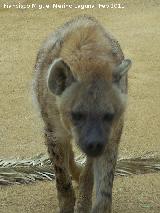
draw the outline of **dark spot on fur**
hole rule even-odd
[[[56,144],[57,143],[52,143],[52,148],[55,148]]]
[[[58,168],[55,164],[54,168],[57,173]]]
[[[103,191],[101,191],[101,194],[102,196],[107,198],[111,200],[112,198],[111,193]]]
[[[62,173],[63,171],[63,169],[58,166],[55,165],[54,168],[57,174],[58,173]]]
[[[53,151],[52,152],[52,153],[55,157],[56,153]]]
[[[60,192],[61,190],[61,194],[62,192],[65,193],[71,190],[71,186],[72,186],[70,182],[66,184],[65,185],[62,181],[58,180],[60,179],[56,177],[56,182],[57,188]]]
[[[63,187],[63,190],[66,191],[70,190],[71,186],[71,183],[67,183],[69,184],[65,184]]]
[[[58,185],[61,184],[60,180],[57,178],[56,177],[56,182]]]
[[[113,170],[110,175],[110,176],[112,183],[114,179],[114,175]]]
[[[58,162],[59,159],[59,155],[57,154],[55,154],[55,157]]]
[[[111,170],[108,175],[109,179],[109,186],[112,187],[113,186],[114,174],[113,170]]]

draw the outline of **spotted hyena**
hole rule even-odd
[[[95,18],[83,15],[77,17],[66,23],[50,36],[43,44],[39,51],[35,67],[35,77],[34,90],[44,124],[44,130],[45,140],[50,158],[53,164],[56,177],[56,183],[60,212],[63,213],[110,213],[112,205],[112,188],[117,157],[118,147],[123,127],[124,119],[124,113],[126,105],[127,87],[127,73],[131,65],[130,59],[125,59],[120,46],[113,36],[104,29]],[[82,152],[86,154],[86,163],[83,168],[74,161],[74,154],[71,141],[79,146]],[[72,183],[72,179],[79,183],[79,193],[76,201]],[[95,184],[96,192],[96,199],[92,208],[92,194],[93,184]]]

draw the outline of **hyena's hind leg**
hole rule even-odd
[[[69,154],[70,152],[69,157],[69,166],[70,172],[72,176],[72,179],[76,181],[78,183],[79,183],[79,179],[83,166],[79,164],[76,162],[75,161],[74,153],[72,149],[72,145],[70,143],[70,149]]]
[[[45,132],[45,137],[47,148],[48,146],[48,151],[50,159],[54,167],[55,174],[56,178],[56,183],[58,199],[59,203],[60,213],[72,213],[74,212],[75,198],[75,194],[73,189],[72,182],[69,171],[69,150],[68,143],[70,141],[63,142],[56,139],[53,132],[46,129]]]

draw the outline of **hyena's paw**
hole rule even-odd
[[[110,207],[108,207],[98,204],[100,205],[98,205],[92,209],[91,213],[111,213],[112,212]]]
[[[74,213],[74,207],[73,203],[72,206],[70,202],[70,204],[64,201],[63,206],[62,205],[62,201],[60,205],[60,209],[59,213]]]
[[[59,213],[74,213],[74,209],[70,209],[66,210],[68,209],[62,209],[64,210],[60,210]]]
[[[90,211],[88,211],[84,208],[79,208],[75,207],[74,213],[90,213]]]
[[[67,193],[58,193],[59,206],[60,210],[59,213],[74,213],[74,208],[76,197],[75,199],[75,194],[73,190],[72,190]]]
[[[91,203],[87,203],[82,201],[84,200],[80,201],[78,204],[77,202],[75,208],[74,213],[91,213]]]

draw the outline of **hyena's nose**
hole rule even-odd
[[[86,144],[86,150],[88,155],[95,157],[101,154],[104,148],[105,143],[103,141],[93,140],[92,141],[88,141]]]

